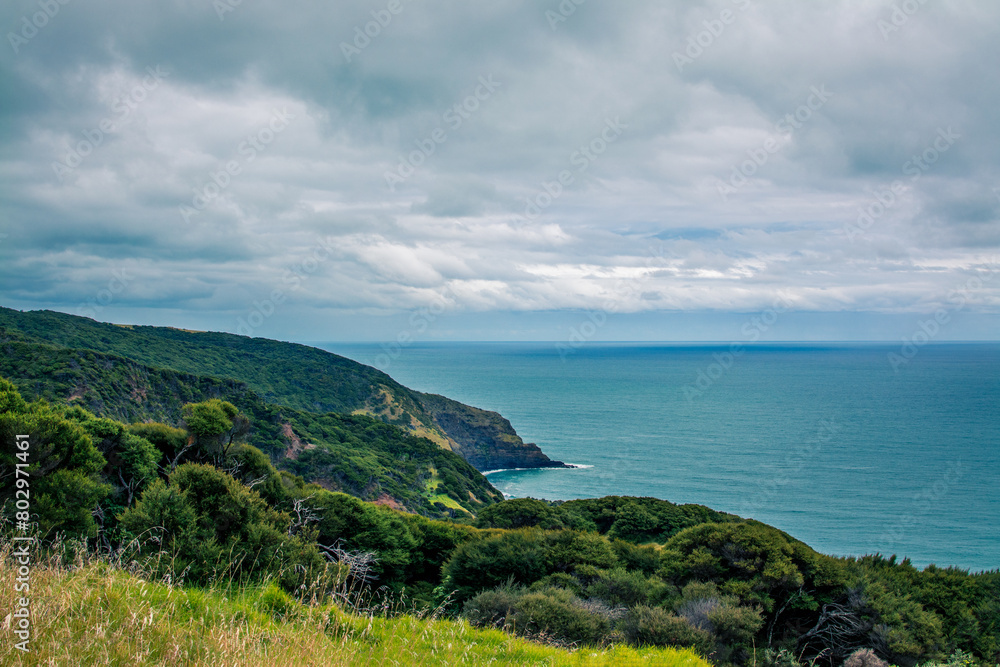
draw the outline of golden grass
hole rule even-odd
[[[5,614],[0,633],[0,665],[227,665],[276,667],[286,665],[664,665],[672,667],[709,667],[706,662],[689,650],[643,648],[581,649],[569,651],[530,642],[496,630],[474,629],[464,622],[401,615],[390,618],[349,614],[332,605],[308,606],[298,603],[273,585],[243,588],[239,590],[183,588],[142,579],[117,566],[92,558],[69,569],[45,560],[31,566],[32,637],[28,654],[15,649],[9,613],[22,593],[15,593],[16,570],[10,559],[10,544],[0,544],[0,613]]]

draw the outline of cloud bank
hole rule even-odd
[[[985,0],[784,2],[733,0],[613,3],[585,0],[450,3],[386,0],[371,2],[91,2],[38,0],[6,3],[0,14],[7,42],[0,51],[0,194],[0,275],[6,306],[64,310],[103,319],[159,322],[301,339],[380,337],[430,307],[461,326],[437,328],[436,337],[468,337],[470,322],[507,322],[518,313],[538,325],[479,331],[473,336],[500,339],[544,331],[553,313],[603,310],[627,322],[662,321],[665,313],[746,313],[768,308],[778,300],[800,313],[844,313],[844,335],[859,317],[917,317],[941,309],[994,323],[1000,307],[1000,79],[1000,5]],[[616,336],[673,338],[638,325],[616,328]]]

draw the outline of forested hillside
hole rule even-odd
[[[364,414],[311,413],[266,402],[245,383],[149,367],[127,359],[88,350],[76,350],[20,340],[6,340],[0,355],[0,377],[9,377],[25,397],[82,407],[96,415],[124,422],[162,422],[171,427],[183,427],[183,405],[216,399],[230,402],[250,420],[244,441],[265,453],[277,468],[294,472],[329,489],[431,516],[455,515],[471,517],[477,509],[503,498],[474,467],[452,452],[443,449],[428,440]]]
[[[496,413],[464,405],[450,399],[412,391],[376,369],[309,346],[223,333],[193,332],[166,327],[118,326],[52,311],[21,312],[0,307],[0,342],[16,340],[48,344],[62,349],[89,350],[125,358],[142,365],[196,375],[240,380],[256,392],[266,402],[312,412],[366,413],[427,438],[461,455],[481,470],[509,467],[539,467],[556,465],[536,445],[523,442],[506,419]]]

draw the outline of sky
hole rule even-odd
[[[319,2],[16,0],[0,9],[0,286],[0,305],[24,310],[50,309],[112,322],[154,324],[302,341],[593,340],[888,340],[997,340],[1000,327],[1000,4],[990,0],[671,1],[544,0]]]

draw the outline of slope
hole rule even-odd
[[[59,347],[86,350],[123,357],[144,365],[198,375],[234,379],[244,382],[267,402],[316,413],[334,412],[368,414],[432,440],[444,449],[452,450],[481,470],[509,467],[558,467],[564,464],[549,459],[534,443],[524,443],[505,418],[494,412],[478,409],[441,396],[426,395],[406,388],[381,371],[340,356],[304,345],[222,333],[194,332],[166,327],[114,325],[52,311],[19,311],[0,307],[0,340],[21,340],[39,342]]]

